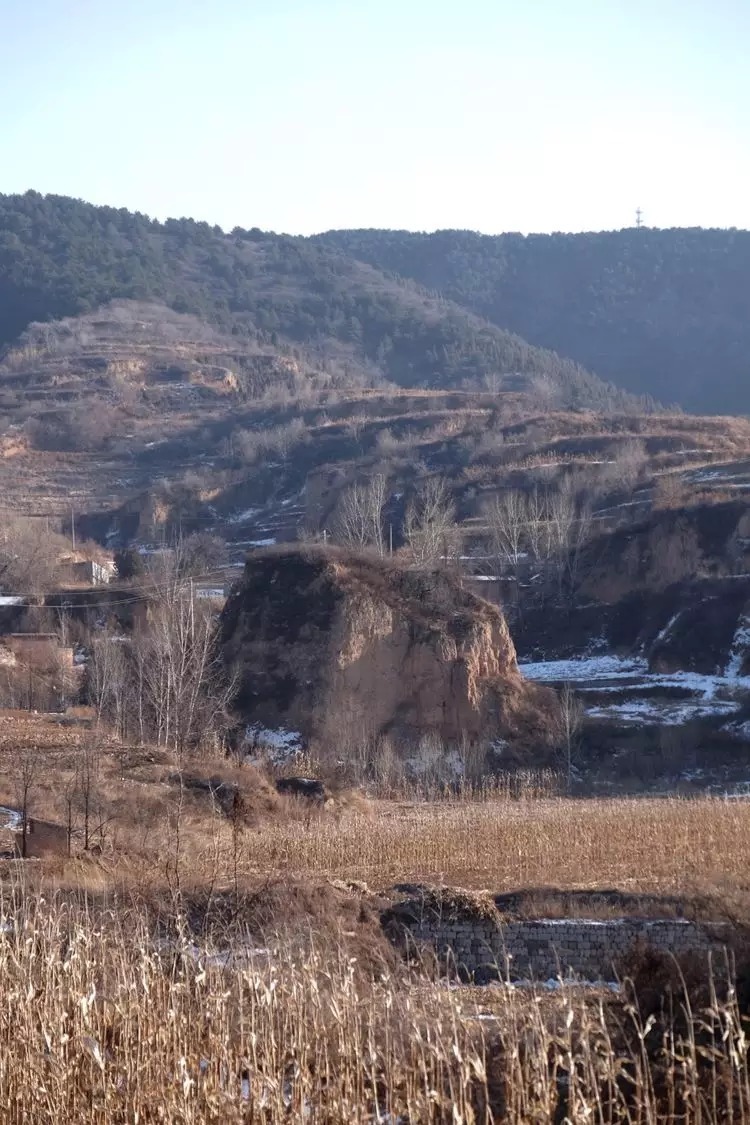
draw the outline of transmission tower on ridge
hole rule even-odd
[[[640,206],[636,208],[636,228],[641,229],[643,225],[643,214]]]

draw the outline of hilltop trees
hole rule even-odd
[[[269,234],[259,236],[228,235],[203,223],[185,219],[156,223],[145,216],[60,197],[32,193],[0,197],[0,347],[15,341],[30,323],[78,315],[117,298],[160,302],[260,348],[279,350],[289,362],[297,363],[303,353],[309,363],[350,384],[395,383],[404,386],[484,387],[488,376],[549,380],[564,404],[608,404],[625,408],[633,403],[623,394],[569,361],[538,347],[404,280],[381,274],[356,260],[307,240]],[[72,442],[68,432],[40,434],[40,441]],[[85,419],[73,419],[73,429],[86,429]]]
[[[618,231],[574,234],[486,236],[467,231],[441,231],[430,234],[376,230],[334,231],[317,237],[319,243],[352,255],[380,269],[393,271],[440,293],[496,325],[570,358],[630,391],[699,412],[747,412],[750,341],[750,231],[630,228]]]

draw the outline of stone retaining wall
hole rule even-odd
[[[545,980],[571,975],[592,981],[613,980],[624,958],[639,947],[651,948],[678,956],[693,953],[721,952],[728,943],[731,935],[730,928],[723,924],[705,924],[680,919],[658,920],[626,918],[600,921],[580,919],[513,921],[497,925],[489,921],[473,922],[425,919],[408,928],[408,936],[417,944],[433,948],[442,962],[454,966],[462,974],[479,980],[496,978]]]

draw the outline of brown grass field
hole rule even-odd
[[[52,855],[0,863],[0,1122],[323,1122],[327,1123],[590,1122],[750,1122],[747,1020],[750,1016],[750,976],[738,954],[736,988],[727,985],[726,966],[653,960],[633,964],[619,994],[575,988],[447,987],[430,968],[404,965],[381,932],[377,914],[395,882],[424,882],[499,892],[524,890],[539,913],[568,910],[559,892],[598,891],[649,897],[649,905],[731,919],[743,933],[750,918],[750,803],[718,800],[580,800],[492,795],[435,800],[376,800],[346,793],[318,811],[278,796],[261,772],[221,761],[181,763],[160,752],[122,747],[83,724],[63,725],[41,716],[0,716],[0,804],[17,803],[19,760],[30,753],[38,765],[29,800],[29,815],[63,827],[71,809],[72,839],[58,833]],[[80,798],[66,799],[85,747],[96,751],[95,815],[101,852],[83,854]],[[233,816],[187,779],[212,776],[234,784],[242,795],[241,816]]]

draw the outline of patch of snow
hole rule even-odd
[[[294,757],[301,752],[304,746],[303,736],[299,732],[287,730],[283,728],[277,729],[264,728],[261,724],[257,723],[247,726],[245,733],[245,743],[249,755],[255,757],[264,757],[271,760],[275,764],[280,764]]]
[[[659,632],[654,641],[654,645],[661,643],[670,633],[673,627],[684,610],[678,610],[667,623],[661,631]]]
[[[542,918],[533,920],[533,925],[541,927],[550,927],[573,926],[577,929],[579,926],[590,927],[598,927],[607,926],[615,924],[622,924],[627,920],[623,918],[616,918],[605,920],[589,919],[576,917],[574,918]]]
[[[412,777],[417,778],[432,774],[436,774],[445,779],[452,777],[459,780],[464,774],[464,764],[458,751],[454,750],[445,752],[430,745],[423,753],[406,758],[404,763]]]
[[[730,648],[729,660],[725,670],[725,675],[728,679],[737,680],[740,676],[741,669],[750,645],[750,618],[744,615],[739,618]]]
[[[209,951],[192,944],[179,947],[181,953],[200,965],[207,967],[225,969],[235,969],[252,968],[260,960],[267,960],[270,955],[270,950],[265,947],[241,946],[232,949]]]
[[[649,499],[646,498],[641,500],[633,500],[597,510],[593,514],[594,517],[598,517],[610,512],[635,506],[640,506],[649,503]]]
[[[648,666],[645,659],[636,657],[625,658],[610,654],[601,654],[563,660],[520,663],[518,668],[526,678],[541,682],[565,682],[578,683],[617,678],[630,678],[647,674]]]
[[[750,719],[743,722],[736,721],[725,724],[723,730],[732,737],[742,741],[750,741]]]
[[[273,953],[268,947],[251,945],[246,943],[240,944],[230,949],[218,949],[201,946],[195,943],[182,943],[166,938],[154,940],[154,947],[158,953],[168,956],[179,953],[190,960],[205,967],[238,969],[257,967],[260,962],[266,963]]]
[[[12,831],[20,831],[23,819],[21,811],[8,807],[0,806],[0,828],[8,829]]]
[[[553,991],[565,989],[608,991],[618,993],[622,990],[619,982],[595,981],[589,981],[572,978],[551,978],[542,982],[525,979],[514,981],[504,981],[498,982],[499,986],[510,989],[523,989]]]
[[[247,545],[251,547],[258,548],[270,547],[271,546],[276,545],[277,541],[275,537],[247,541]]]
[[[230,515],[227,520],[227,522],[234,524],[242,523],[252,519],[256,516],[261,513],[263,509],[255,507],[256,508],[249,508],[244,511]]]
[[[741,480],[747,478],[747,473],[725,473],[719,470],[707,472],[701,479],[709,480],[719,480],[723,481],[734,480]]]
[[[750,677],[710,675],[686,671],[667,673],[649,673],[646,660],[640,657],[620,658],[609,653],[565,660],[521,663],[518,669],[530,680],[555,684],[570,683],[582,690],[588,689],[611,696],[611,701],[587,704],[585,708],[587,716],[597,719],[613,719],[623,723],[648,723],[667,726],[681,725],[692,720],[735,715],[742,705],[736,696],[750,691]],[[678,699],[661,697],[633,698],[639,691],[672,690],[678,688],[683,692],[684,698]],[[719,691],[725,693],[729,698],[718,698]],[[626,691],[630,698],[621,698]]]
[[[25,604],[25,599],[19,596],[3,595],[0,598],[0,606],[16,606]]]
[[[588,706],[585,713],[591,718],[604,719],[615,719],[624,724],[641,724],[648,723],[661,726],[680,726],[693,720],[733,714],[739,710],[740,705],[731,701],[683,702],[668,702],[656,699],[634,700],[602,706]]]

